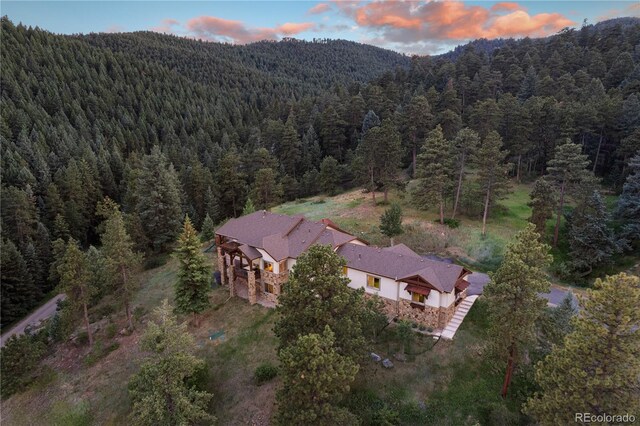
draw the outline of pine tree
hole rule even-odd
[[[434,117],[431,111],[431,107],[426,97],[421,95],[418,95],[413,97],[407,106],[404,115],[404,126],[407,131],[407,145],[411,153],[413,175],[416,176],[417,166],[417,152],[420,146],[420,141],[423,141],[427,132],[433,125]]]
[[[568,240],[570,248],[571,267],[584,275],[588,275],[594,267],[609,263],[613,255],[620,250],[620,245],[616,239],[613,230],[608,226],[609,216],[603,200],[598,191],[594,191],[591,197],[571,214],[568,225]]]
[[[240,157],[234,144],[225,154],[220,161],[217,171],[217,179],[219,190],[219,204],[221,207],[223,217],[236,217],[240,211],[245,195],[246,188],[245,175],[240,170]]]
[[[283,349],[295,343],[299,336],[313,333],[317,334],[322,333],[327,325],[335,334],[335,346],[338,353],[359,362],[364,342],[362,321],[365,314],[365,304],[362,291],[355,291],[347,287],[349,280],[341,271],[345,263],[344,259],[334,252],[330,246],[313,245],[297,259],[296,266],[289,276],[289,280],[279,297],[277,311],[279,316],[274,329],[279,339],[279,348]]]
[[[201,241],[205,242],[210,241],[214,238],[215,232],[214,225],[213,221],[208,213],[206,214],[201,230]]]
[[[255,200],[255,204],[258,209],[267,209],[274,205],[278,204],[283,194],[283,190],[282,185],[276,182],[276,174],[274,170],[270,168],[265,168],[257,171],[252,191],[252,196],[251,201]]]
[[[0,280],[2,291],[1,305],[2,307],[2,325],[4,326],[14,321],[19,319],[33,306],[36,301],[36,288],[25,261],[22,255],[13,242],[3,239],[0,253],[1,257]]]
[[[247,199],[243,208],[242,214],[243,216],[246,215],[250,214],[256,211],[256,208],[251,198],[247,198]]]
[[[623,190],[618,200],[615,216],[622,224],[621,238],[625,240],[628,245],[635,247],[640,241],[640,153],[630,159],[629,166],[630,172],[623,187]]]
[[[220,219],[220,209],[218,203],[218,199],[213,190],[212,187],[208,187],[205,197],[205,207],[206,215],[209,215],[214,222]]]
[[[374,206],[376,203],[376,197],[375,193],[377,188],[377,181],[379,173],[377,153],[376,149],[379,144],[379,140],[382,136],[382,132],[378,124],[368,129],[363,135],[356,149],[356,157],[354,160],[355,164],[353,168],[356,172],[358,182],[364,183],[365,189],[371,193]]]
[[[54,223],[53,234],[56,239],[61,239],[67,242],[71,236],[70,230],[68,225],[63,215],[58,214],[55,216]]]
[[[91,330],[88,313],[88,308],[96,289],[90,285],[92,279],[90,271],[90,266],[85,253],[81,250],[76,240],[70,239],[62,256],[57,266],[57,272],[60,278],[61,291],[67,294],[68,299],[71,303],[72,309],[77,310],[82,309],[84,322],[89,342],[89,346],[93,347],[93,334]]]
[[[468,128],[463,128],[458,133],[453,141],[454,149],[456,156],[456,161],[458,168],[458,179],[452,215],[452,219],[455,218],[457,211],[463,182],[465,178],[466,174],[467,159],[474,154],[480,142],[478,134],[474,131]]]
[[[319,185],[322,191],[330,195],[334,195],[338,191],[340,180],[340,170],[339,165],[336,159],[330,156],[324,158],[321,164],[320,168],[319,181],[320,179]]]
[[[384,201],[387,202],[389,189],[397,182],[400,171],[402,153],[401,138],[391,119],[385,119],[380,127],[380,137],[376,139],[376,148],[377,156],[376,160],[380,182],[383,186]]]
[[[399,204],[394,203],[386,210],[380,218],[380,229],[382,234],[390,238],[390,245],[393,246],[394,244],[394,237],[400,235],[404,232],[402,225],[402,210]]]
[[[474,158],[474,162],[478,170],[477,175],[477,180],[484,194],[484,205],[482,235],[486,235],[486,224],[489,210],[491,205],[508,191],[508,172],[512,165],[505,162],[508,152],[502,150],[502,140],[497,132],[491,131],[483,141]]]
[[[283,135],[280,144],[280,154],[281,162],[284,173],[295,177],[296,175],[297,167],[301,158],[301,144],[300,139],[296,130],[296,125],[294,115],[290,114],[285,125]]]
[[[574,331],[567,335],[562,346],[555,347],[551,354],[536,366],[536,382],[541,389],[525,403],[524,411],[542,425],[568,424],[575,422],[575,413],[590,413],[594,415],[634,413],[640,412],[640,399],[638,395],[638,377],[640,373],[640,335],[637,330],[640,326],[640,278],[622,273],[595,282],[594,289],[587,290],[587,296],[581,299],[582,305],[581,314],[575,317],[573,324]]]
[[[521,85],[518,97],[520,101],[525,101],[530,98],[537,94],[538,84],[538,78],[535,70],[533,66],[530,66],[527,71]]]
[[[313,126],[311,124],[302,139],[302,153],[301,170],[307,171],[318,167],[321,161],[321,151],[318,137]]]
[[[559,197],[556,214],[556,222],[554,230],[553,246],[557,246],[560,226],[566,196],[574,196],[579,193],[580,189],[590,185],[594,181],[592,176],[586,169],[589,163],[587,156],[581,153],[581,146],[573,143],[568,139],[564,144],[556,147],[554,157],[548,164],[547,170],[548,174],[546,178],[555,187]]]
[[[105,258],[107,269],[114,294],[124,304],[129,329],[133,331],[133,325],[131,309],[131,301],[138,284],[134,273],[139,269],[141,262],[141,257],[138,253],[134,252],[134,244],[126,229],[123,216],[117,205],[116,210],[112,211],[105,221],[104,226],[104,230],[101,236],[102,248],[102,252]]]
[[[375,127],[381,126],[381,121],[374,111],[369,110],[363,119],[361,132],[362,138],[366,135],[368,131]]]
[[[168,165],[166,158],[158,146],[154,146],[150,155],[144,156],[142,171],[137,188],[137,203],[136,210],[148,239],[152,242],[154,250],[161,251],[165,249],[167,245],[174,242],[179,230],[182,213],[180,191],[180,186],[177,175],[172,165]]]
[[[551,186],[547,180],[540,178],[535,181],[533,188],[530,194],[530,200],[527,205],[533,209],[529,221],[535,225],[537,233],[542,237],[545,235],[546,229],[546,221],[552,218],[556,199],[553,186]]]
[[[131,420],[138,425],[184,425],[202,422],[214,422],[215,418],[206,411],[209,401],[213,398],[211,394],[191,384],[191,379],[207,368],[204,362],[193,355],[196,350],[194,338],[187,332],[185,323],[179,325],[166,298],[161,305],[154,310],[152,319],[142,337],[140,347],[142,351],[151,353],[139,370],[130,380],[128,387],[132,405]]]
[[[201,251],[201,244],[196,231],[187,215],[185,219],[182,233],[179,238],[176,250],[176,256],[179,261],[179,265],[178,280],[175,286],[175,290],[176,312],[184,314],[192,314],[194,321],[197,325],[197,315],[201,313],[211,305],[208,296],[211,283],[211,269]]]
[[[348,357],[340,354],[335,347],[336,343],[335,336],[328,325],[322,333],[301,334],[290,345],[279,352],[281,364],[282,387],[277,391],[278,410],[275,418],[276,424],[282,425],[303,424],[357,424],[357,418],[347,410],[338,405],[349,390],[359,369],[358,364]]]
[[[440,223],[444,225],[444,204],[446,195],[450,192],[452,181],[451,169],[452,171],[451,150],[450,145],[444,137],[441,126],[439,124],[429,135],[422,145],[418,159],[417,181],[413,194],[417,204],[421,208],[425,209],[435,203],[439,204],[440,219]]]
[[[342,119],[332,104],[331,104],[325,108],[322,114],[322,126],[321,131],[323,152],[325,156],[330,156],[338,160],[342,160],[343,149],[346,139],[344,133],[344,127],[346,124]]]
[[[546,305],[546,301],[538,296],[538,293],[549,291],[550,284],[546,276],[545,269],[550,265],[552,258],[548,253],[549,246],[540,242],[534,224],[528,224],[526,228],[517,234],[514,241],[508,245],[503,261],[495,273],[490,274],[491,281],[485,288],[484,293],[490,306],[491,334],[492,346],[497,356],[508,362],[501,396],[506,397],[515,365],[523,355],[523,350],[535,340],[535,321],[541,316]]]
[[[559,305],[552,308],[547,308],[547,315],[541,318],[541,347],[543,355],[548,355],[554,346],[562,346],[565,336],[573,331],[572,319],[578,313],[577,304],[572,293],[568,292]]]

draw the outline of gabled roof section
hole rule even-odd
[[[356,237],[347,233],[328,228],[326,228],[320,235],[316,242],[317,244],[330,245],[335,249],[351,241],[357,240]]]
[[[279,261],[289,258],[296,258],[314,244],[328,244],[335,248],[357,238],[343,231],[334,230],[322,222],[315,222],[307,220],[302,216],[291,216],[276,214],[265,211],[259,211],[229,221],[217,230],[216,234],[221,235],[245,245],[265,250],[270,256]]]
[[[408,256],[412,256],[421,259],[422,257],[416,253],[407,246],[404,244],[400,243],[390,247],[383,248],[383,250],[394,253]]]
[[[262,248],[262,242],[265,237],[275,234],[282,234],[287,232],[299,222],[299,217],[295,217],[273,213],[262,210],[230,220],[216,230],[216,234],[221,235],[258,248]]]
[[[404,245],[399,245],[388,248],[380,248],[347,243],[340,247],[337,252],[346,259],[348,267],[372,274],[387,277],[397,281],[408,280],[414,278],[424,282],[440,292],[452,292],[457,281],[465,270],[458,265],[435,261],[423,258]]]

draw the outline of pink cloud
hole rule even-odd
[[[530,15],[523,6],[513,2],[501,2],[489,7],[474,5],[468,5],[458,0],[421,2],[399,1],[384,1],[378,0],[367,3],[336,3],[343,14],[352,18],[359,26],[371,29],[378,33],[378,37],[393,43],[420,43],[426,40],[465,40],[475,38],[487,38],[532,36],[536,37],[549,35],[575,23],[559,13],[543,13]]]
[[[602,15],[596,18],[596,22],[598,22],[615,18],[625,16],[640,17],[640,3],[633,3],[626,7],[622,10],[616,9],[612,9],[608,11]]]
[[[330,8],[329,4],[325,3],[319,3],[308,10],[307,14],[319,14],[324,13],[330,10]]]
[[[279,25],[273,28],[267,27],[252,28],[245,25],[242,21],[225,19],[212,16],[200,16],[187,21],[185,25],[186,29],[195,37],[213,41],[230,41],[234,43],[244,44],[264,40],[276,40],[282,36],[292,36],[311,29],[316,25],[313,23],[287,23]]]
[[[160,25],[151,28],[151,31],[159,32],[164,33],[174,33],[173,29],[174,27],[180,25],[179,21],[172,19],[168,18],[170,19],[164,19]]]
[[[310,22],[305,23],[287,23],[277,26],[275,29],[276,32],[281,33],[288,36],[293,35],[310,30],[316,25]]]
[[[497,12],[506,11],[526,10],[527,9],[517,3],[511,2],[500,2],[495,4],[491,7],[491,11]]]

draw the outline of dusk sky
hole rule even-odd
[[[620,16],[640,16],[640,3],[636,1],[538,1],[506,2],[449,0],[451,1],[329,1],[321,2],[291,1],[224,1],[206,2],[148,1],[1,1],[1,12],[13,21],[43,28],[56,33],[121,32],[148,30],[169,33],[206,40],[236,43],[246,43],[264,39],[277,40],[286,37],[305,39],[321,38],[346,39],[370,44],[410,54],[432,54],[441,53],[474,38],[521,37],[526,36],[537,37],[552,34],[567,26],[579,27],[585,18],[591,23]]]

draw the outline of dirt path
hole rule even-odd
[[[4,346],[5,342],[14,335],[24,333],[25,328],[29,325],[34,325],[54,315],[56,311],[58,301],[66,298],[66,294],[59,294],[47,302],[18,323],[9,330],[0,336],[0,347]]]

